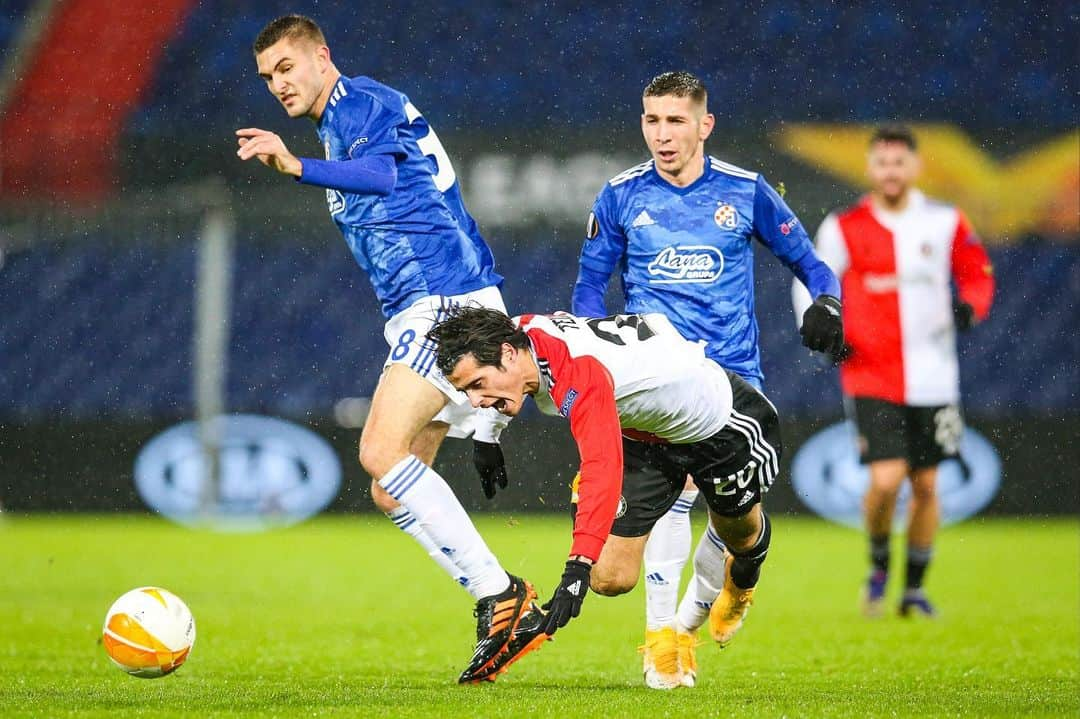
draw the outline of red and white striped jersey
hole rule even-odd
[[[581,318],[561,313],[553,315],[524,315],[514,320],[527,334],[540,376],[540,387],[533,398],[543,413],[567,417],[582,460],[572,553],[596,559],[610,531],[621,492],[623,471],[622,436],[680,444],[705,440],[723,429],[732,413],[732,388],[724,369],[705,356],[703,343],[688,341],[679,334],[664,315],[656,313],[598,318]]]
[[[966,217],[955,207],[927,199],[922,193],[912,189],[907,207],[897,213],[876,208],[868,195],[852,208],[828,215],[817,232],[817,253],[841,279],[845,340],[853,352],[841,366],[841,383],[845,395],[871,397],[909,406],[935,406],[959,402],[959,376],[950,280],[955,281],[959,298],[972,306],[979,321],[988,315],[995,284],[989,259]],[[793,289],[797,318],[811,302],[798,282]]]

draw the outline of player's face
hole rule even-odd
[[[310,116],[318,118],[326,102],[320,102],[328,79],[329,59],[329,49],[302,38],[295,39],[286,37],[257,54],[258,73],[265,81],[268,89],[281,103],[290,117]]]
[[[891,142],[879,141],[871,146],[868,156],[867,174],[873,191],[889,202],[896,202],[903,198],[917,178],[919,167],[918,155],[902,142]]]
[[[502,414],[515,417],[521,410],[527,390],[527,383],[520,356],[522,352],[507,344],[503,344],[502,367],[479,365],[472,354],[467,354],[461,359],[447,378],[455,388],[466,393],[472,406],[485,408],[492,407]]]
[[[648,96],[643,98],[644,111],[641,119],[643,135],[658,170],[666,179],[676,182],[687,175],[692,175],[694,180],[703,170],[704,142],[711,132],[714,124],[713,116],[707,113],[703,104],[695,102],[691,97],[665,96]]]

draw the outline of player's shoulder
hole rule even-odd
[[[624,170],[608,180],[605,188],[627,187],[635,184],[647,176],[652,172],[655,162],[651,159]]]
[[[761,176],[759,173],[751,171],[723,161],[711,155],[707,157],[711,170],[722,178],[738,182],[756,183]]]
[[[516,326],[527,333],[536,330],[549,334],[562,332],[562,327],[567,323],[576,322],[577,318],[571,314],[561,311],[557,311],[549,314],[524,314],[511,318]]]
[[[382,109],[401,114],[407,99],[402,93],[390,87],[365,76],[346,77],[342,75],[335,84],[328,101],[329,106],[336,108],[342,107],[352,109],[364,108],[368,110]]]

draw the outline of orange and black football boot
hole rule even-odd
[[[524,613],[507,646],[507,650],[499,656],[488,671],[477,676],[475,681],[484,680],[494,682],[499,675],[506,673],[511,665],[533,651],[540,648],[544,642],[553,638],[541,629],[547,616],[537,603],[530,600],[528,607]]]
[[[531,584],[520,578],[509,574],[510,586],[500,594],[482,598],[475,604],[474,615],[477,619],[477,644],[470,662],[458,679],[458,683],[470,683],[482,680],[507,650],[508,645],[524,614],[528,612],[537,595]]]

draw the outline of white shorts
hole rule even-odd
[[[499,288],[493,286],[460,295],[425,297],[393,317],[384,327],[384,336],[391,349],[384,364],[384,369],[393,364],[404,364],[433,385],[449,399],[448,403],[432,420],[450,425],[448,436],[462,439],[471,436],[476,439],[490,442],[497,441],[500,432],[511,420],[493,409],[473,409],[465,394],[455,389],[436,366],[436,346],[426,338],[426,333],[444,317],[447,309],[454,306],[469,305],[480,306],[507,312]]]

